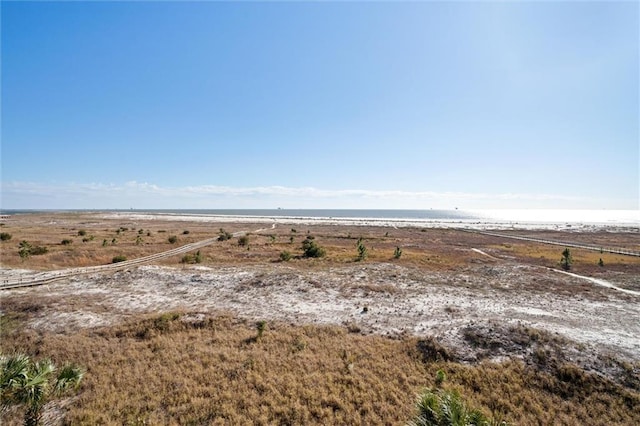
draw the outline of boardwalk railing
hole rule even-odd
[[[189,244],[170,250],[139,258],[111,264],[90,267],[72,268],[61,270],[40,273],[40,274],[17,278],[8,279],[0,281],[0,290],[49,284],[59,280],[75,276],[105,272],[112,272],[151,262],[159,259],[189,252],[212,244],[219,239],[216,237]],[[245,232],[239,232],[232,235],[237,236],[245,234]]]

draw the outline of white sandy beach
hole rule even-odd
[[[103,219],[152,220],[163,220],[219,223],[260,223],[302,225],[361,226],[375,226],[397,228],[407,227],[426,228],[449,228],[483,230],[502,230],[506,229],[591,231],[599,229],[606,229],[613,232],[640,232],[640,212],[631,210],[477,210],[469,212],[477,216],[481,219],[417,219],[395,218],[347,217],[277,216],[168,213],[126,212],[103,213],[98,216]]]

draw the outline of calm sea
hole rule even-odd
[[[293,217],[344,218],[369,218],[392,219],[427,219],[442,220],[475,219],[480,217],[469,212],[454,210],[374,210],[342,209],[144,209],[140,210],[135,209],[117,210],[106,210],[110,212],[122,212],[155,214],[190,215],[221,215],[228,216]],[[0,210],[1,214],[6,215],[32,213],[55,212],[51,210]],[[57,212],[96,212],[105,210],[54,210]]]
[[[423,221],[472,221],[510,223],[514,222],[529,223],[594,223],[640,225],[640,211],[636,210],[556,210],[545,209],[497,210],[429,210],[335,209],[127,209],[115,210],[55,210],[57,212],[110,212],[133,213],[179,215],[265,217],[323,218],[397,219]],[[1,215],[50,212],[54,210],[0,210]]]

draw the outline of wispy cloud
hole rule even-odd
[[[288,207],[316,208],[452,208],[459,205],[463,208],[490,208],[494,207],[525,208],[532,206],[550,208],[575,206],[588,208],[594,206],[583,206],[587,200],[577,197],[551,194],[483,193],[357,189],[324,189],[312,187],[260,186],[252,187],[237,187],[210,185],[167,187],[145,182],[132,181],[121,184],[89,183],[43,183],[14,181],[2,183],[2,208],[221,208],[272,208],[277,206]]]

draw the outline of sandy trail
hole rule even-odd
[[[487,257],[493,260],[501,260],[479,249],[475,248],[471,248],[471,250],[477,253]]]
[[[582,279],[603,287],[620,291],[631,295],[640,296],[640,292],[619,287],[605,280],[600,279],[576,274],[556,269],[552,270],[556,272],[565,274],[572,277]],[[475,248],[471,248],[471,250],[488,258],[498,261],[502,260],[491,255],[479,249]]]
[[[577,278],[583,279],[593,283],[600,286],[608,288],[617,290],[631,295],[640,296],[640,292],[622,288],[615,285],[605,280],[584,276],[569,272],[555,269],[553,271]]]

